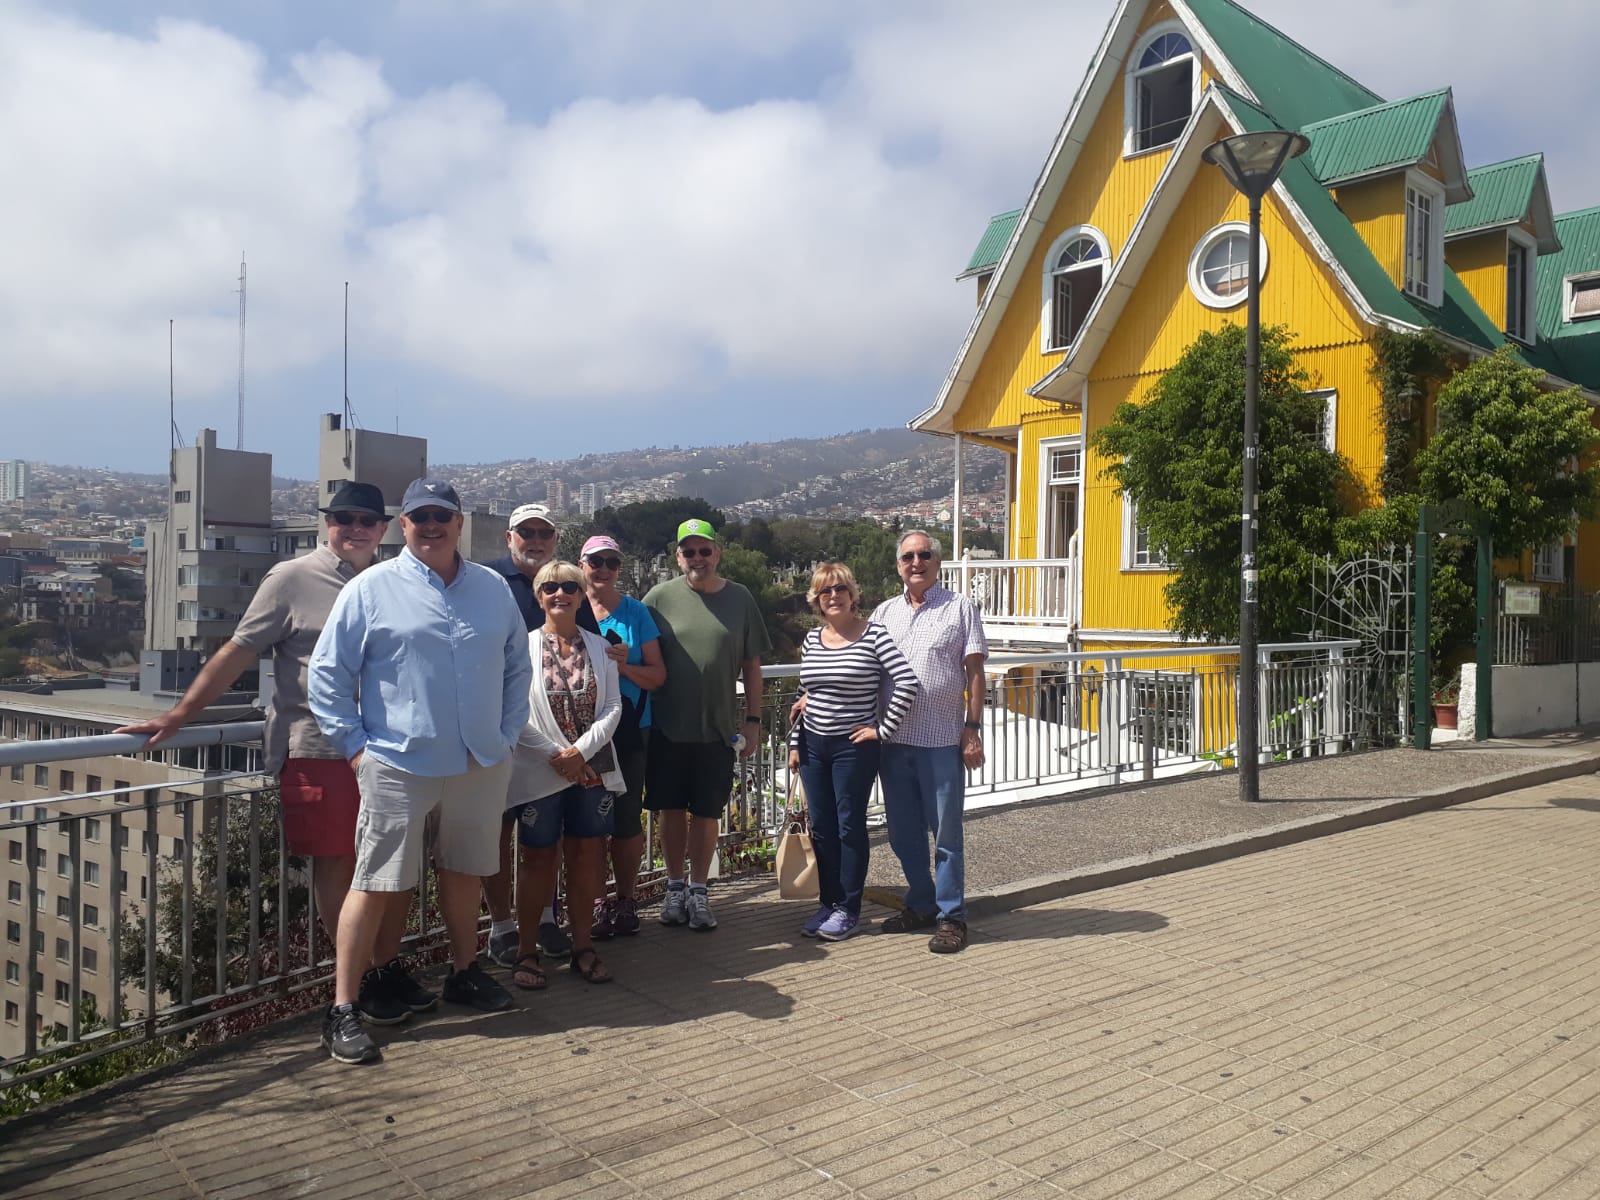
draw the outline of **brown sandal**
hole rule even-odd
[[[512,981],[519,989],[531,991],[543,990],[548,985],[548,980],[540,965],[540,959],[537,953],[520,956],[512,970]]]
[[[568,969],[591,984],[599,984],[612,981],[612,976],[591,945],[574,951]]]

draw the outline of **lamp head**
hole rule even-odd
[[[1290,160],[1305,152],[1311,144],[1304,135],[1288,131],[1274,131],[1241,134],[1221,139],[1206,147],[1201,155],[1205,160],[1219,167],[1237,191],[1252,199],[1261,199],[1272,186]]]

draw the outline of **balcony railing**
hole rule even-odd
[[[21,987],[0,987],[19,1004],[16,1049],[0,1067],[0,1096],[62,1070],[126,1051],[140,1065],[180,1040],[215,1039],[320,1002],[332,976],[332,947],[317,914],[312,862],[287,854],[272,781],[255,774],[217,773],[134,787],[0,803],[1,874],[20,902],[2,906],[16,929],[3,954],[17,963]],[[998,655],[988,663],[984,728],[987,763],[968,777],[969,807],[1231,765],[1235,738],[1237,650],[1207,648],[1210,666],[1167,666],[1193,649],[1103,653]],[[1268,759],[1323,755],[1359,747],[1348,705],[1346,642],[1262,647],[1262,753]],[[719,848],[723,873],[764,868],[780,825],[788,783],[786,736],[799,667],[767,667],[758,754],[740,762]],[[0,767],[139,753],[143,737],[111,734],[0,744]],[[426,874],[411,913],[406,946],[413,953],[440,953],[445,944],[431,879]],[[261,738],[260,723],[190,728],[168,744],[232,746]],[[647,826],[646,888],[661,882],[653,829]],[[46,889],[58,894],[54,910],[42,904]],[[35,990],[48,972],[54,986]]]
[[[941,564],[940,584],[971,599],[983,613],[985,624],[1044,625],[1077,625],[1077,559],[976,559],[966,558]]]

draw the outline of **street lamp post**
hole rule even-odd
[[[1259,701],[1258,656],[1259,629],[1258,516],[1258,418],[1260,315],[1259,290],[1260,278],[1261,202],[1289,161],[1310,147],[1307,137],[1285,130],[1227,136],[1204,149],[1202,158],[1220,168],[1233,186],[1247,198],[1249,207],[1246,374],[1243,432],[1244,447],[1241,520],[1240,658],[1237,711],[1237,755],[1241,801],[1259,802]]]

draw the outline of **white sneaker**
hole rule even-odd
[[[688,892],[688,925],[691,930],[704,931],[716,928],[717,922],[711,910],[707,893],[703,890],[693,889]]]
[[[663,899],[659,916],[660,923],[669,926],[682,925],[689,922],[689,903],[687,889],[673,889],[669,888]]]

